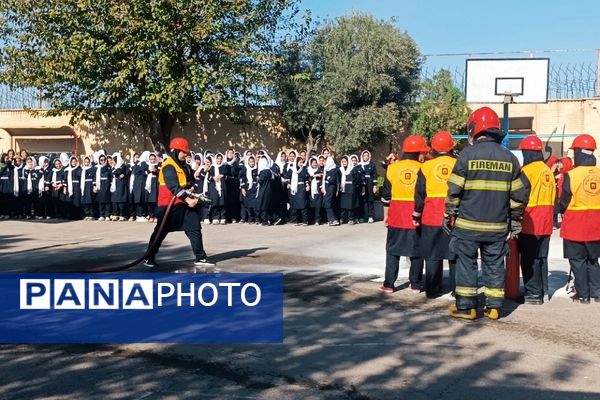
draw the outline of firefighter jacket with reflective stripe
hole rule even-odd
[[[524,212],[522,223],[522,233],[537,236],[547,236],[552,234],[553,230],[554,207],[556,199],[556,189],[555,180],[552,172],[548,166],[542,161],[535,161],[523,167],[521,171],[522,174],[529,184],[530,192],[527,206]]]
[[[384,206],[389,206],[388,217],[388,226],[394,228],[399,228],[413,230],[417,228],[413,225],[412,215],[414,208],[415,188],[418,174],[422,164],[417,161],[409,159],[405,159],[388,166],[387,170],[382,199]]]
[[[564,213],[563,220],[561,227],[561,237],[568,240],[582,242],[600,241],[600,168],[589,166],[580,166],[568,172],[564,183],[563,192],[571,192],[571,198]]]
[[[190,179],[182,167],[170,156],[162,162],[162,167],[159,173],[158,180],[159,185],[158,192],[158,207],[166,207],[174,196],[177,197],[174,204],[182,203],[185,196],[185,188],[189,185]],[[177,182],[170,182],[168,178],[165,178],[165,173],[170,174],[173,170],[175,171]]]
[[[421,214],[421,221],[422,225],[436,227],[441,227],[443,216],[445,209],[445,200],[448,190],[448,180],[456,162],[456,158],[446,155],[441,155],[433,159],[427,161],[422,165],[421,170],[418,176],[415,200],[415,215]]]
[[[505,240],[509,229],[509,219],[521,220],[525,206],[527,202],[529,189],[521,178],[520,167],[518,160],[512,153],[490,138],[485,138],[476,141],[473,146],[469,146],[462,151],[448,180],[448,195],[446,199],[446,213],[456,216],[453,234],[457,237],[480,241],[490,241]]]

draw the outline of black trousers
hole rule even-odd
[[[374,201],[369,201],[368,198],[365,198],[364,203],[364,214],[362,214],[368,218],[373,218],[374,214]]]
[[[327,217],[328,222],[332,222],[336,220],[336,217],[335,212],[333,208],[325,207],[325,209]]]
[[[84,213],[85,217],[93,217],[93,205],[91,204],[82,204],[82,206]]]
[[[340,220],[348,222],[354,220],[355,215],[354,210],[355,209],[346,209],[342,208],[341,211],[341,216]]]
[[[425,290],[428,295],[438,295],[442,289],[443,269],[443,260],[425,260]],[[450,291],[454,291],[455,285],[456,262],[452,260],[449,260],[450,276]]]
[[[290,215],[289,222],[303,223],[306,224],[308,223],[308,211],[306,208],[302,209],[297,209],[293,208],[291,209],[290,210]]]
[[[540,237],[525,234],[521,234],[519,237],[520,261],[523,278],[525,293],[525,297],[539,299],[543,298],[544,294],[548,294],[548,263],[547,259],[549,246],[550,237],[546,236]]]
[[[112,205],[112,212],[114,216],[123,217],[124,217],[128,214],[126,214],[127,208],[127,203],[121,202],[113,202]]]
[[[100,202],[102,203],[98,203],[98,207],[99,217],[104,217],[106,218],[110,216],[111,214],[111,203],[105,202]]]
[[[147,258],[150,260],[154,260],[159,250],[161,245],[168,233],[165,228],[164,232],[159,232],[159,228],[162,222],[159,220],[151,236],[149,241]],[[206,253],[203,247],[202,234],[200,230],[184,231],[189,240],[196,259],[202,259],[207,257]]]
[[[211,208],[211,214],[213,221],[218,220],[225,220],[226,218],[226,208],[222,206],[214,206],[212,207]]]
[[[504,300],[505,268],[504,258],[507,252],[507,246],[505,241],[489,242],[484,242],[458,238],[453,238],[453,250],[457,256],[456,279],[456,305],[459,310],[466,310],[478,307],[478,273],[477,262],[478,250],[481,251],[483,278],[485,287],[486,305],[490,308],[502,308]]]
[[[569,259],[570,266],[573,272],[575,288],[578,297],[582,299],[596,298],[600,298],[600,266],[598,260],[598,242],[576,242],[568,240],[564,240],[564,256]]]
[[[394,288],[394,283],[397,279],[399,270],[400,256],[387,252],[386,255],[386,265],[384,287]],[[409,272],[409,279],[411,286],[419,288],[421,287],[421,282],[423,275],[423,259],[415,257],[410,257],[411,264]]]
[[[147,203],[148,216],[151,218],[152,218],[156,217],[157,209],[157,203],[155,202],[150,202],[152,203]]]

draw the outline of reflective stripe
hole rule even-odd
[[[513,180],[511,184],[512,188],[511,189],[516,191],[524,188],[524,186],[520,178],[516,178],[518,179]]]
[[[456,197],[447,197],[445,203],[449,205],[459,205],[460,203],[460,198]]]
[[[448,179],[448,182],[452,183],[462,188],[464,186],[465,182],[465,178],[458,175],[454,173],[452,173]]]
[[[499,298],[504,298],[505,294],[505,290],[502,288],[493,288],[485,287],[485,291],[484,292],[486,297]]]
[[[510,207],[511,209],[523,207],[523,203],[516,201],[515,201],[511,199],[510,202]]]
[[[444,198],[447,196],[444,194],[435,194],[431,195],[427,195],[427,198]]]
[[[414,201],[414,198],[408,197],[392,197],[391,201]]]
[[[583,205],[585,206],[570,206],[569,205],[568,210],[584,211],[589,210],[600,210],[600,205],[596,206],[587,206]]]
[[[459,296],[468,297],[475,297],[478,295],[476,287],[470,287],[456,286],[455,290],[455,294]]]
[[[464,190],[478,190],[497,191],[506,192],[510,190],[510,183],[505,181],[481,180],[470,180],[465,183]]]
[[[476,231],[489,233],[492,232],[500,233],[507,232],[508,227],[508,223],[497,223],[483,222],[473,221],[458,217],[455,222],[455,227],[463,229]]]

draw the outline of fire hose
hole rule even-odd
[[[96,273],[117,272],[126,270],[138,264],[147,258],[148,254],[155,250],[159,244],[158,242],[160,237],[166,226],[167,221],[173,206],[177,198],[178,197],[173,196],[166,209],[163,217],[158,228],[157,234],[154,241],[149,245],[147,250],[143,255],[127,264],[120,266],[109,267],[103,266],[90,269],[85,271],[87,273]],[[188,197],[192,197],[198,200],[198,204],[205,203],[210,204],[211,200],[207,198],[204,194],[193,193],[188,191]]]

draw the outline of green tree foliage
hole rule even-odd
[[[322,136],[337,153],[344,154],[373,146],[391,135],[406,123],[410,114],[410,103],[418,85],[421,57],[418,47],[410,36],[396,28],[393,21],[379,21],[368,15],[354,14],[323,24],[310,38],[286,44],[283,64],[279,64],[276,95],[289,131],[309,141]]]
[[[147,129],[155,144],[167,144],[175,121],[184,119],[185,114],[198,109],[213,109],[238,104],[250,85],[267,84],[270,66],[274,61],[276,36],[295,5],[295,0],[126,0],[2,0],[0,7],[0,80],[14,87],[35,87],[51,106],[50,115],[71,113],[74,120],[94,120],[107,115],[121,115]]]
[[[411,129],[413,133],[422,135],[431,138],[438,130],[446,130],[452,133],[465,132],[466,126],[466,120],[470,112],[466,104],[465,98],[460,90],[454,86],[450,72],[447,70],[443,69],[431,78],[423,81],[420,90],[421,99],[416,112],[416,118]]]

